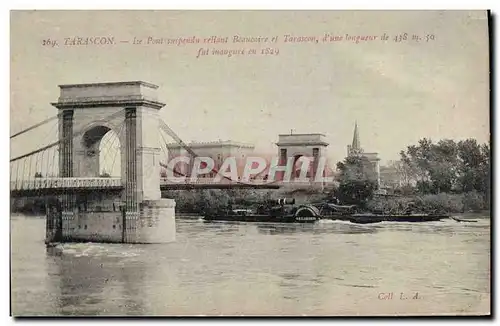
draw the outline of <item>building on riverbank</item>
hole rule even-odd
[[[229,140],[217,140],[219,141],[203,142],[192,142],[188,144],[189,148],[198,156],[203,157],[209,157],[214,160],[215,164],[214,169],[219,170],[226,158],[233,157],[242,162],[248,157],[253,155],[254,149],[254,144],[240,142]],[[183,156],[190,158],[190,164],[182,163],[178,163],[175,170],[187,176],[190,176],[193,169],[194,157],[183,147],[177,143],[167,144],[169,160],[175,157]],[[215,177],[217,172],[213,171],[206,176],[209,177]]]
[[[369,171],[369,175],[373,176],[377,184],[377,189],[380,189],[381,184],[380,173],[380,159],[377,152],[365,152],[361,146],[358,128],[357,122],[355,122],[352,144],[347,146],[347,156],[349,157],[356,156],[366,158],[368,163],[366,167]]]

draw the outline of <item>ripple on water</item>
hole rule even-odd
[[[126,245],[116,244],[117,245],[110,244],[106,245],[93,243],[69,243],[67,244],[59,244],[53,248],[54,250],[59,252],[59,253],[67,256],[82,257],[99,257],[122,258],[136,257],[140,255],[144,251],[139,248]]]
[[[381,292],[421,291],[428,300],[419,302],[421,311],[431,310],[447,304],[455,312],[478,303],[479,297],[487,299],[489,294],[489,251],[490,245],[489,220],[466,224],[452,222],[425,224],[386,223],[367,225],[359,225],[343,222],[320,223],[311,225],[268,224],[260,223],[214,224],[191,220],[177,220],[177,242],[167,245],[132,245],[88,243],[59,245],[46,251],[43,245],[44,221],[20,218],[12,222],[12,292],[13,310],[16,315],[31,313],[51,315],[69,314],[74,315],[194,314],[273,313],[287,312],[291,314],[331,314],[342,313],[341,308],[359,312],[359,304]]]

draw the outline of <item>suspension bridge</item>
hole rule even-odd
[[[128,82],[60,85],[60,95],[57,102],[51,103],[58,110],[57,114],[11,135],[10,184],[11,197],[42,196],[53,196],[47,200],[47,237],[51,240],[90,240],[118,242],[163,242],[157,227],[145,227],[142,216],[156,216],[156,222],[147,225],[159,225],[159,215],[174,216],[175,201],[161,197],[161,189],[228,188],[248,187],[255,188],[279,188],[277,184],[249,182],[243,182],[224,177],[218,183],[211,178],[197,178],[194,182],[190,177],[180,184],[160,176],[169,167],[166,163],[168,158],[167,138],[171,138],[183,147],[194,159],[198,155],[159,117],[159,111],[165,104],[158,101],[156,93],[158,86],[140,81]],[[123,218],[116,219],[116,212],[122,212]],[[184,176],[174,169],[173,174]],[[101,166],[106,165],[105,174]]]
[[[60,113],[11,135],[11,147],[16,147],[15,139],[28,136],[29,142],[20,147],[39,145],[34,149],[10,159],[10,189],[12,198],[38,194],[49,194],[74,190],[120,189],[124,187],[124,180],[119,176],[127,173],[126,169],[121,168],[122,162],[126,165],[127,155],[121,152],[123,148],[121,138],[127,140],[125,125],[125,109],[114,110],[110,106],[112,113],[99,119],[92,120],[93,110],[85,110],[84,124],[76,132],[67,115],[77,110],[89,107],[96,109],[102,106],[119,104],[128,105],[125,101],[117,99],[97,100],[86,98],[85,102],[62,97],[60,102],[51,103],[60,109]],[[158,127],[153,122],[154,130],[144,130],[142,135],[151,138],[158,138],[158,148],[148,148],[159,153],[149,153],[158,158],[157,163],[160,170],[158,174],[159,190],[207,188],[221,189],[228,188],[279,188],[277,183],[242,182],[224,177],[219,182],[215,182],[214,178],[204,177],[193,179],[166,164],[168,157],[167,138],[172,139],[180,145],[194,158],[199,156],[158,116]],[[170,169],[175,175],[188,177],[181,183],[172,181],[165,177],[160,176]],[[29,133],[51,123],[49,130],[44,136],[29,137]],[[62,90],[73,87],[77,88],[105,86],[104,84],[89,84],[87,85],[60,85]],[[106,168],[99,170],[103,162],[107,163]],[[144,170],[143,173],[150,173],[158,169]],[[106,85],[116,85],[120,83],[106,83]],[[112,137],[106,137],[109,132],[113,133]],[[150,85],[138,81],[139,85]],[[146,148],[138,144],[139,149]],[[115,175],[108,173],[115,171]],[[157,135],[151,136],[155,131]]]

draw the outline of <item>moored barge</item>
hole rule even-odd
[[[404,213],[399,212],[397,213],[389,213],[379,212],[375,213],[367,212],[358,212],[357,207],[354,205],[345,206],[328,203],[318,205],[322,219],[340,220],[360,224],[387,222],[409,222],[413,223],[422,222],[428,222],[439,221],[443,219],[450,218],[450,215],[444,214],[430,214],[414,213],[410,205]]]
[[[284,198],[276,201],[270,201],[258,206],[256,210],[244,209],[234,209],[230,208],[226,210],[220,210],[204,214],[204,221],[226,221],[280,223],[313,223],[321,218],[318,208],[312,205],[303,205],[295,206],[295,199]]]
[[[445,214],[421,214],[413,213],[409,211],[403,214],[398,213],[392,214],[358,213],[356,205],[343,206],[329,203],[319,204],[311,204],[295,206],[295,199],[284,198],[276,201],[269,201],[265,204],[259,205],[256,210],[244,209],[235,209],[219,210],[204,214],[204,221],[226,221],[280,223],[314,223],[320,220],[335,220],[346,221],[358,224],[364,224],[386,222],[408,222],[413,223],[439,221],[443,219],[450,218],[450,216]]]

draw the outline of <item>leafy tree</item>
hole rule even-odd
[[[426,188],[430,182],[429,167],[428,163],[430,160],[430,151],[431,141],[425,138],[420,140],[418,146],[414,145],[408,146],[406,151],[401,151],[400,153],[402,162],[411,172],[417,185],[417,189]]]
[[[480,173],[482,177],[482,183],[486,200],[486,203],[490,204],[491,184],[490,186],[491,178],[491,163],[490,143],[486,144],[483,144],[481,147],[482,158],[481,162],[479,166]]]
[[[407,162],[401,161],[395,161],[391,162],[390,167],[394,169],[396,172],[399,183],[400,188],[403,189],[410,187],[416,183],[417,179],[416,173],[413,167],[408,164]]]
[[[338,162],[337,165],[339,186],[336,192],[336,196],[342,203],[349,204],[355,204],[364,205],[368,199],[370,199],[377,187],[376,176],[371,162],[366,157],[360,156],[350,156],[345,158],[343,162]]]
[[[460,164],[459,169],[460,174],[459,179],[460,187],[463,192],[468,192],[474,190],[485,191],[483,176],[484,172],[482,168],[484,156],[481,147],[475,139],[468,139],[458,143]]]
[[[489,188],[490,155],[489,144],[479,145],[475,139],[469,139],[456,142],[452,140],[442,140],[435,144],[429,139],[424,138],[419,141],[417,145],[408,146],[406,151],[401,151],[401,158],[403,163],[413,172],[415,179],[417,188],[420,193],[462,192],[477,191],[486,195]]]
[[[204,189],[200,190],[197,190],[194,195],[196,199],[194,205],[195,205],[194,210],[201,213],[213,212],[219,210],[227,208],[230,202],[230,197],[227,192],[223,190],[213,189]]]

